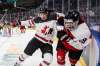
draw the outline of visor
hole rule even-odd
[[[73,20],[71,19],[64,19],[64,22],[73,23]]]

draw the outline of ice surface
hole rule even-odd
[[[27,28],[26,33],[22,33],[22,34],[18,32],[16,34],[16,30],[14,33],[11,37],[2,37],[4,36],[0,35],[0,66],[13,66],[13,65],[18,57],[23,51],[24,49],[27,45],[27,44],[32,37],[34,36],[35,30],[28,29]],[[22,64],[22,66],[38,66],[39,64],[42,60],[41,56],[42,54],[40,50],[38,50],[33,54],[34,55],[25,60]],[[56,42],[54,42],[53,46],[54,50],[53,48],[54,55],[53,56],[53,61],[51,65],[49,66],[57,66],[56,57],[56,49],[55,51],[56,47]],[[66,66],[70,66],[70,62],[69,62],[68,58],[66,58]],[[82,65],[78,62],[76,66],[80,66]],[[65,56],[67,57],[67,55]]]

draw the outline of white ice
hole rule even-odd
[[[20,34],[22,33],[14,31],[16,32],[10,37],[2,37],[4,36],[0,35],[0,66],[13,66],[13,65],[18,57],[23,51],[24,49],[27,45],[29,41],[34,35],[35,31],[30,29],[28,29],[27,28],[26,33]],[[22,64],[22,66],[39,66],[39,64],[42,60],[41,55],[42,55],[40,50],[38,50],[33,54],[34,55],[30,57],[25,60]],[[53,51],[54,52],[53,57],[53,61],[51,65],[49,66],[57,66],[56,57],[56,42],[54,42],[53,47],[54,48]],[[70,66],[70,62],[69,62],[68,58],[66,58],[66,66]],[[82,65],[78,62],[76,66],[80,66]],[[67,55],[65,56],[67,57]]]

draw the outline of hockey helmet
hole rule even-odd
[[[77,11],[69,11],[67,15],[65,15],[64,22],[64,27],[67,29],[71,30],[75,29],[78,25],[80,17],[80,13]]]
[[[45,8],[41,8],[40,10],[39,17],[43,20],[47,20],[47,18],[48,10]]]

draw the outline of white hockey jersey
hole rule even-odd
[[[35,37],[41,41],[45,43],[52,43],[52,40],[53,38],[56,34],[57,33],[56,28],[56,22],[58,21],[54,20],[52,20],[50,21],[41,23],[40,22],[36,28],[36,32]]]
[[[89,39],[91,34],[89,29],[87,25],[85,24],[87,23],[83,23],[79,25],[76,29],[71,31],[70,33],[74,36],[73,40],[71,40],[68,42],[67,43],[71,46],[77,49],[82,49],[88,45],[88,39]]]

